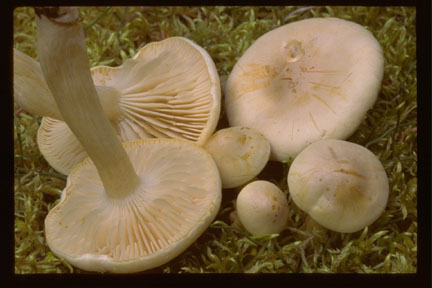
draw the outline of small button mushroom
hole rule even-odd
[[[236,205],[237,213],[241,223],[247,231],[254,235],[261,234],[272,234],[281,232],[287,223],[289,215],[289,209],[286,195],[274,184],[267,181],[259,180],[247,184],[240,192],[237,198]]]
[[[384,60],[382,50],[379,43],[369,31],[356,23],[336,18],[313,18],[287,24],[264,34],[252,44],[237,62],[225,85],[225,107],[230,126],[244,126],[258,129],[271,143],[271,160],[284,161],[294,157],[309,144],[320,139],[345,139],[352,134],[363,120],[366,113],[376,101],[384,70]]]
[[[382,164],[374,154],[360,145],[341,140],[329,139],[317,141],[306,148],[294,159],[287,177],[290,194],[296,205],[307,213],[318,223],[327,228],[338,232],[347,233],[355,232],[373,223],[383,212],[387,203],[389,192],[388,178]]]
[[[222,129],[213,134],[203,147],[211,154],[217,165],[221,176],[222,184],[222,188],[232,188],[240,186],[246,183],[261,172],[268,161],[270,154],[270,145],[266,138],[261,133],[254,129],[245,127],[229,127],[231,128]]]

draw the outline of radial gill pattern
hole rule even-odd
[[[219,118],[220,108],[220,86],[217,71],[211,58],[206,51],[188,39],[177,37],[172,37],[163,41],[151,43],[142,48],[133,59],[127,60],[122,66],[116,67],[98,66],[91,69],[92,77],[97,88],[113,88],[111,89],[98,89],[100,100],[107,105],[118,103],[121,113],[110,119],[113,126],[122,142],[148,138],[170,138],[187,140],[202,146],[215,130]],[[73,168],[85,158],[87,154],[70,129],[64,122],[45,117],[39,130],[39,145],[41,152],[53,168],[62,173],[69,174]],[[119,100],[111,101],[113,95],[119,95]]]
[[[198,142],[212,133],[218,120],[220,96],[217,74],[212,61],[204,50],[192,42],[183,38],[173,37],[160,42],[151,43],[141,49],[134,58],[127,61],[119,68],[101,67],[92,70],[93,78],[102,78],[98,84],[106,85],[116,88],[120,94],[120,104],[123,114],[119,119],[118,132],[124,141],[150,137],[184,139],[194,142]],[[216,113],[218,118],[214,119]]]
[[[87,153],[69,128],[65,122],[47,117],[43,117],[40,128],[39,127],[37,138],[40,151],[53,168],[64,174],[68,174],[73,169],[75,165],[83,160],[87,157]]]
[[[46,220],[46,236],[51,249],[57,254],[69,260],[83,256],[96,259],[102,257],[112,262],[130,261],[136,259],[149,257],[160,252],[166,253],[170,255],[165,262],[178,255],[202,233],[214,218],[219,207],[220,201],[221,186],[217,169],[210,155],[196,145],[181,141],[169,139],[146,139],[124,143],[125,148],[142,182],[141,186],[133,193],[121,200],[108,198],[98,177],[96,169],[89,158],[80,164],[70,175],[70,181],[65,190],[64,200],[51,210]]]

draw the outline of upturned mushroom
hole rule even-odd
[[[159,42],[153,42],[140,49],[134,57],[119,67],[96,66],[90,70],[103,110],[115,129],[121,141],[126,141],[153,137],[182,139],[203,145],[215,130],[220,115],[220,86],[218,74],[212,59],[205,50],[186,38],[180,37],[171,37]],[[64,122],[40,70],[39,63],[28,56],[14,49],[14,91],[15,101],[25,110],[36,115],[44,116],[38,135],[38,142],[41,152],[53,168],[60,172],[67,174],[86,157],[86,152]]]
[[[316,141],[303,150],[294,160],[289,170],[287,177],[290,195],[297,206],[308,214],[318,223],[327,228],[338,232],[347,233],[356,232],[373,223],[383,212],[387,204],[389,192],[389,186],[386,173],[380,161],[371,151],[357,144],[341,140],[331,139]]]
[[[223,188],[232,188],[240,186],[246,183],[258,175],[265,166],[269,159],[270,153],[270,145],[266,138],[261,133],[254,129],[245,127],[229,127],[218,131],[213,135],[209,139],[203,147],[210,153],[215,161],[220,173]]]
[[[105,116],[92,80],[82,27],[78,20],[78,9],[69,7],[44,7],[35,9],[37,16],[37,42],[42,71],[63,118],[87,152],[89,157],[74,168],[69,176],[60,201],[49,213],[45,220],[45,232],[48,245],[57,256],[82,269],[92,271],[124,273],[141,271],[162,265],[178,255],[197,239],[215,217],[221,201],[221,184],[217,168],[210,154],[200,147],[188,141],[175,139],[147,139],[128,142],[122,145],[109,121]]]
[[[262,180],[258,180],[248,184],[242,189],[238,195],[236,203],[237,214],[241,223],[247,231],[254,235],[261,234],[272,234],[281,232],[287,223],[289,215],[289,209],[286,195],[274,184],[270,182]]]
[[[380,45],[371,33],[357,23],[335,18],[313,18],[290,23],[268,32],[256,40],[239,59],[226,82],[225,91],[225,107],[230,126],[243,126],[257,129],[271,142],[271,160],[283,161],[293,158],[309,144],[320,139],[345,139],[352,134],[362,121],[366,113],[376,101],[383,74],[384,60]]]

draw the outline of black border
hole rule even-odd
[[[276,285],[305,287],[432,287],[431,268],[431,203],[431,122],[431,54],[431,4],[429,0],[401,0],[359,1],[328,0],[322,1],[306,0],[257,2],[245,1],[170,1],[164,0],[156,1],[37,1],[20,0],[4,4],[2,11],[2,38],[8,42],[1,49],[7,49],[8,55],[6,72],[2,78],[5,82],[1,87],[3,98],[1,121],[3,131],[7,130],[6,153],[3,159],[1,178],[3,198],[1,211],[8,220],[3,221],[8,229],[4,233],[8,249],[2,249],[3,279],[8,287],[39,287],[46,286],[75,287],[80,286],[103,287],[111,286],[130,287],[136,286],[147,287],[184,287],[210,285],[221,287],[221,285],[247,287]],[[93,274],[40,274],[24,275],[14,274],[14,218],[13,169],[14,165],[13,126],[12,50],[13,44],[13,11],[16,6],[72,5],[76,6],[119,5],[125,6],[152,5],[276,5],[327,5],[338,6],[348,5],[371,6],[417,6],[417,42],[418,112],[418,209],[418,258],[417,273],[413,274],[254,274],[249,275],[241,274],[183,274],[135,274],[131,275]]]

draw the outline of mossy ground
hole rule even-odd
[[[317,272],[408,273],[417,272],[417,145],[416,9],[412,7],[127,7],[84,7],[80,11],[86,30],[88,50],[92,65],[105,65],[116,66],[134,55],[138,49],[147,43],[172,36],[181,36],[189,38],[208,51],[214,60],[222,81],[225,81],[236,61],[255,39],[278,26],[294,21],[312,17],[338,17],[359,23],[372,32],[381,44],[385,54],[385,72],[378,100],[354,135],[348,140],[367,147],[379,157],[387,171],[391,190],[387,208],[382,216],[373,224],[361,231],[351,234],[336,233],[309,225],[306,214],[299,210],[290,199],[286,182],[289,163],[270,162],[258,178],[273,181],[287,194],[291,210],[289,226],[278,235],[252,237],[232,224],[229,216],[234,210],[233,201],[238,190],[224,190],[222,207],[215,221],[201,237],[185,252],[167,264],[145,273],[158,272],[184,273],[195,272]],[[54,171],[46,162],[37,147],[36,136],[41,119],[28,114],[15,105],[14,131],[15,159],[15,273],[86,273],[57,258],[49,249],[44,238],[44,219],[50,209],[58,202],[66,177]],[[14,47],[37,59],[34,12],[32,8],[19,7],[14,12]],[[223,109],[218,129],[228,126]]]

